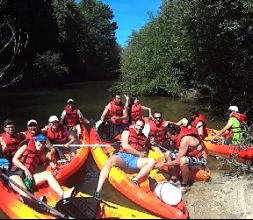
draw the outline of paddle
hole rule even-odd
[[[54,208],[50,206],[46,203],[42,201],[37,199],[34,195],[24,188],[10,178],[0,170],[0,176],[4,177],[7,180],[14,185],[20,189],[28,195],[33,199],[40,204],[44,205],[49,211],[49,213],[58,216],[56,217],[65,218],[72,219],[72,218],[63,214]]]

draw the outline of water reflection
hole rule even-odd
[[[25,131],[27,121],[33,118],[37,120],[41,127],[47,124],[47,121],[50,115],[54,114],[60,116],[60,114],[63,109],[68,98],[73,98],[81,111],[88,119],[92,118],[98,120],[105,106],[108,102],[111,96],[108,90],[112,83],[113,82],[107,81],[102,82],[89,82],[74,84],[70,85],[64,89],[46,90],[30,92],[2,92],[0,95],[1,108],[0,113],[0,124],[7,118],[11,118],[15,120],[18,131]],[[169,120],[176,121],[189,116],[189,111],[196,105],[192,102],[186,102],[182,100],[156,96],[144,96],[139,98],[141,103],[152,108],[152,112],[157,111],[163,112],[165,118]],[[96,187],[99,171],[90,155],[90,157],[87,164],[77,173],[71,179],[67,184],[69,186],[76,185],[78,190],[92,194]],[[144,210],[131,202],[117,191],[113,189],[109,183],[106,183],[103,189],[103,198],[117,203],[123,205],[140,210]],[[209,113],[200,109],[202,113],[206,116],[209,127],[215,128],[220,127],[224,124],[224,121],[219,122],[212,119]],[[0,214],[1,219],[7,216]]]

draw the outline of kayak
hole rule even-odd
[[[213,136],[212,137],[212,132],[217,132],[217,130],[207,128],[207,131],[208,135],[204,140],[205,145],[209,154],[226,157],[234,157],[240,159],[242,159],[242,162],[251,162],[253,159],[253,147],[243,148],[237,145],[231,145],[221,144],[215,143],[211,141]]]
[[[59,161],[58,161],[56,165],[57,165],[56,169],[52,169],[49,165],[46,170],[50,170],[54,175],[58,181],[59,183],[63,183],[69,178],[83,166],[88,156],[89,152],[89,147],[84,146],[79,148],[78,147],[75,157],[71,158],[70,156],[70,152],[69,154],[65,153],[65,157],[70,160],[68,160],[63,162]],[[82,136],[83,138],[79,141],[83,144],[89,144],[89,134],[86,128],[83,125],[82,130]]]
[[[137,173],[127,173],[117,167],[113,167],[110,172],[108,180],[117,190],[125,196],[132,201],[145,209],[151,213],[162,218],[179,219],[188,219],[189,215],[185,202],[182,200],[176,205],[169,205],[164,202],[158,198],[153,190],[154,183],[159,183],[167,180],[163,173],[156,169],[152,170],[147,178],[144,178],[139,181],[139,186],[135,185],[131,180]],[[106,147],[99,144],[108,144],[101,141],[97,132],[95,128],[90,129],[90,144],[98,145],[90,148],[91,152],[97,166],[101,170],[107,160],[114,150],[113,146]]]
[[[50,219],[61,218],[63,217],[56,214],[52,214],[40,212],[32,208],[25,204],[20,200],[18,195],[14,192],[9,190],[1,181],[0,183],[0,192],[1,196],[0,203],[1,210],[11,219]],[[132,209],[112,203],[108,201],[101,201],[100,204],[101,214],[100,218],[113,218],[136,219],[154,219],[158,217],[136,210]],[[34,194],[36,198],[38,198],[43,195],[47,197],[47,204],[52,208],[50,212],[52,213],[56,209],[55,207],[60,198],[48,185],[45,184],[39,188]],[[80,192],[78,192],[74,198],[88,197],[92,197],[90,195]],[[57,209],[64,217],[66,213],[61,212]],[[64,190],[68,190],[68,188],[64,186]]]

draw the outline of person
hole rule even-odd
[[[147,175],[154,167],[156,162],[153,158],[147,158],[147,151],[146,147],[148,143],[148,140],[144,134],[142,133],[145,123],[143,120],[137,120],[134,126],[128,130],[124,130],[121,136],[121,141],[122,147],[119,152],[111,156],[106,162],[100,173],[100,174],[95,195],[97,197],[99,197],[102,188],[104,183],[108,177],[110,171],[113,166],[115,166],[127,171],[128,169],[135,170],[139,170],[138,174],[132,179],[133,183],[139,185],[138,181],[143,177]]]
[[[153,113],[153,115],[152,119],[149,119],[149,123],[145,125],[144,131],[143,132],[150,140],[151,145],[152,149],[153,150],[159,153],[163,153],[162,152],[159,147],[158,147],[153,143],[156,143],[160,145],[163,145],[166,139],[165,135],[166,127],[169,123],[170,124],[174,122],[168,121],[163,119],[162,113],[157,111]]]
[[[125,105],[122,103],[120,94],[115,93],[112,97],[112,100],[106,105],[100,119],[101,120],[96,123],[96,126],[97,130],[101,130],[102,124],[104,125],[107,123],[113,127],[107,126],[110,128],[106,128],[110,130],[107,139],[111,139],[122,133],[126,126],[126,123],[123,122],[128,118],[128,114],[127,110],[129,105],[129,98],[126,94],[125,97],[126,101]],[[109,131],[105,131],[103,132],[107,132]]]
[[[77,137],[80,139],[82,139],[82,131],[81,127],[84,123],[89,124],[90,124],[90,121],[84,117],[80,110],[78,108],[74,103],[74,100],[70,98],[70,99],[67,100],[67,103],[64,109],[61,114],[60,120],[60,124],[62,124],[67,127],[70,131],[74,131],[77,133]]]
[[[151,111],[151,108],[145,106],[141,104],[138,98],[134,96],[130,98],[129,109],[129,119],[128,124],[130,125],[135,124],[135,123],[138,119],[142,119],[142,111],[148,111],[149,117],[149,118],[153,118]]]
[[[24,140],[25,140],[25,135],[22,133],[20,133],[16,132],[16,129],[14,120],[10,119],[6,119],[3,123],[4,130],[5,132],[1,134],[0,139],[0,143],[3,156],[4,157],[8,160],[10,164],[12,163],[12,159],[16,152],[19,148],[19,144]]]
[[[182,127],[184,128],[178,129],[175,125],[171,125],[166,128],[166,134],[168,139],[175,142],[178,149],[178,153],[174,156],[176,157],[171,159],[164,162],[158,163],[156,165],[157,168],[162,169],[164,165],[173,166],[179,166],[181,171],[182,179],[181,185],[182,193],[186,192],[189,188],[188,184],[189,176],[189,169],[193,166],[207,166],[207,155],[205,146],[202,140],[199,136],[197,130],[194,128],[188,128]]]
[[[34,119],[29,119],[27,123],[27,130],[23,132],[25,135],[26,139],[31,139],[35,137],[36,136],[41,133],[41,132],[38,126],[38,122]],[[55,149],[52,145],[48,138],[46,138],[46,145],[47,151],[50,151],[47,153],[47,157],[51,160],[55,162],[56,162],[56,153]]]
[[[213,142],[221,141],[226,144],[238,145],[242,139],[243,132],[242,129],[243,124],[246,122],[246,115],[241,113],[239,113],[239,110],[237,106],[230,106],[228,110],[229,112],[229,118],[226,125],[219,131],[215,132],[217,133],[214,132],[214,135],[212,139]],[[223,142],[222,140],[223,138]]]
[[[75,156],[76,148],[70,147],[71,144],[77,144],[79,143],[76,137],[72,134],[66,129],[61,125],[59,124],[59,120],[57,116],[55,115],[51,115],[48,120],[49,124],[42,129],[42,131],[53,145],[56,144],[61,144],[64,146],[60,147],[55,147],[57,153],[61,161],[66,161],[66,158],[64,154],[64,151],[71,151],[72,157],[74,157]]]
[[[49,162],[52,167],[56,165],[52,162],[48,161],[43,153],[43,149],[46,144],[46,136],[40,134],[31,139],[28,139],[21,143],[20,147],[13,157],[13,164],[9,173],[10,180],[12,180],[24,189],[30,191],[32,194],[36,186],[45,182],[46,181],[49,185],[61,198],[65,199],[71,196],[74,189],[74,187],[70,190],[65,192],[59,184],[51,172],[49,171],[36,172],[37,166],[41,163]],[[16,186],[12,183],[10,183],[12,188],[21,195],[21,197],[24,201],[24,197],[30,198],[28,194],[23,190]]]

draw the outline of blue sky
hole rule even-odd
[[[152,12],[153,15],[156,15],[161,5],[162,1],[163,0],[99,0],[105,4],[109,5],[109,7],[113,10],[114,16],[114,17],[113,21],[117,22],[118,28],[116,31],[117,42],[122,46],[126,46],[127,41],[133,30],[137,31],[144,25],[149,21],[148,11]],[[76,2],[80,2],[80,0],[78,1]]]

